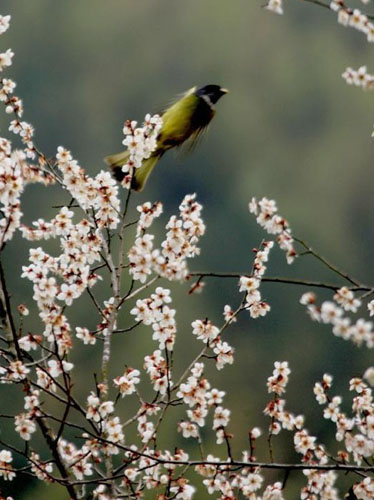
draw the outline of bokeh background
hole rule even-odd
[[[17,93],[25,102],[25,119],[36,127],[36,144],[51,157],[59,144],[69,148],[89,173],[94,174],[104,167],[103,156],[121,149],[123,121],[128,118],[141,120],[147,112],[157,112],[177,94],[194,85],[216,83],[229,88],[231,93],[219,102],[216,117],[206,137],[190,156],[167,154],[153,174],[146,190],[135,198],[132,205],[149,200],[161,200],[166,208],[163,218],[155,224],[161,239],[163,225],[186,193],[197,192],[208,230],[202,241],[202,255],[190,263],[191,270],[249,271],[252,261],[251,249],[259,244],[264,235],[246,208],[251,196],[276,198],[281,214],[289,220],[294,234],[310,242],[315,249],[362,281],[373,283],[373,141],[372,137],[374,94],[347,86],[340,76],[346,66],[366,65],[374,71],[373,48],[361,33],[338,26],[334,13],[303,2],[287,1],[283,17],[261,8],[261,1],[245,0],[134,1],[130,0],[66,0],[62,2],[43,0],[1,0],[2,14],[12,14],[11,29],[0,39],[1,51],[11,47],[15,52],[14,64],[6,74],[17,82]],[[231,429],[235,429],[235,454],[247,447],[247,430],[256,425],[266,430],[268,423],[261,413],[268,399],[265,383],[275,360],[289,360],[292,371],[288,394],[288,410],[305,414],[308,428],[324,442],[332,441],[335,428],[324,420],[311,392],[314,384],[326,371],[334,375],[336,393],[346,394],[348,379],[374,363],[373,354],[332,336],[329,327],[311,324],[298,300],[305,288],[263,283],[263,294],[273,308],[266,318],[255,320],[243,316],[227,335],[227,341],[236,348],[235,363],[219,373],[209,368],[212,385],[227,390],[226,405],[232,409]],[[192,357],[201,346],[191,335],[190,322],[206,316],[219,325],[224,304],[236,305],[239,300],[236,280],[208,280],[203,295],[187,296],[188,285],[172,285],[179,329],[176,349],[177,365],[182,372],[188,353]],[[111,375],[118,375],[125,364],[141,368],[143,356],[156,348],[147,327],[116,341]],[[32,308],[30,284],[19,280],[21,266],[26,260],[28,246],[17,237],[3,258],[10,278],[14,303],[24,302]],[[274,249],[267,274],[333,281],[334,277],[309,257],[300,258],[293,266],[287,266],[283,253]],[[69,201],[56,191],[35,186],[28,188],[24,200],[25,223],[40,217],[53,218],[53,205]],[[97,369],[101,346],[81,348],[78,343],[73,358],[79,375],[75,390],[82,402],[93,385],[92,371]],[[14,484],[0,483],[1,492],[23,499],[67,499],[64,490],[20,477]],[[173,432],[180,413],[165,422],[162,444],[166,447],[182,446],[194,456],[194,444]],[[84,298],[70,310],[71,324],[95,326],[91,304]],[[296,460],[289,447],[291,436],[274,440],[276,460]],[[20,413],[22,405],[6,387],[2,392],[1,407]],[[301,477],[294,473],[288,482],[287,498],[296,498]],[[218,455],[225,452],[216,447],[212,435],[205,433],[206,449]],[[119,411],[124,420],[134,407],[134,402],[123,400]],[[258,458],[268,459],[265,437],[258,445]],[[8,136],[8,115],[0,114],[1,134]],[[11,422],[1,428],[2,437],[14,434]],[[35,333],[41,325],[31,317],[28,328]],[[136,429],[127,429],[128,442],[135,439]],[[127,310],[123,314],[123,327],[131,323]],[[98,295],[103,299],[109,294],[103,289]],[[210,497],[199,490],[198,499]],[[320,293],[321,300],[332,295]]]

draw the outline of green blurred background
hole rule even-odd
[[[36,143],[47,155],[54,156],[58,144],[67,147],[91,175],[103,168],[103,156],[121,149],[123,121],[128,118],[141,120],[147,112],[158,112],[173,96],[194,85],[216,83],[229,88],[231,93],[218,103],[216,119],[199,147],[189,156],[169,154],[162,159],[145,191],[136,197],[136,202],[162,200],[166,213],[155,226],[160,239],[164,223],[186,193],[196,192],[203,205],[207,232],[201,243],[202,255],[190,263],[191,270],[249,271],[252,261],[252,250],[264,236],[246,207],[252,196],[276,198],[281,214],[289,220],[294,233],[308,241],[325,256],[363,281],[373,282],[371,270],[373,243],[372,151],[373,94],[347,86],[340,76],[346,66],[366,65],[374,72],[373,48],[361,33],[338,26],[334,13],[300,2],[287,2],[284,16],[278,16],[261,8],[261,1],[245,0],[134,1],[128,0],[63,0],[2,0],[2,14],[12,14],[11,28],[0,40],[1,52],[10,47],[15,51],[14,65],[5,74],[17,82],[17,93],[25,102],[25,119],[36,127]],[[325,442],[332,441],[335,428],[324,420],[312,393],[313,384],[327,371],[335,377],[335,392],[345,394],[349,377],[359,374],[374,361],[371,353],[332,336],[329,327],[311,324],[298,300],[304,288],[264,283],[263,294],[273,308],[265,319],[252,320],[244,315],[226,336],[236,351],[234,364],[219,372],[208,369],[212,385],[227,390],[225,405],[232,409],[231,429],[235,429],[235,454],[247,447],[247,430],[256,425],[268,428],[262,412],[268,398],[265,383],[275,360],[289,360],[292,371],[288,394],[288,410],[306,414],[307,428]],[[191,335],[190,322],[207,316],[220,325],[224,304],[238,305],[237,281],[233,280],[207,282],[203,295],[187,296],[188,285],[172,285],[179,329],[175,364],[181,370],[186,364],[186,351],[193,356],[201,346]],[[125,364],[141,368],[143,356],[156,348],[149,327],[126,337],[116,338],[111,376],[119,375]],[[25,302],[33,310],[30,284],[19,280],[21,266],[26,260],[28,246],[17,237],[3,257],[12,280],[13,303]],[[51,218],[55,212],[52,205],[69,201],[57,190],[31,186],[24,197],[25,224],[39,217]],[[274,249],[267,274],[330,280],[335,278],[306,256],[289,267],[282,253]],[[78,376],[75,391],[82,402],[93,385],[92,371],[98,369],[101,345],[82,348],[78,343],[73,356]],[[20,477],[15,484],[1,484],[2,492],[22,500],[34,498],[66,500],[65,491]],[[171,431],[182,414],[178,413],[167,421],[160,446],[182,446],[194,456],[194,445]],[[69,316],[73,325],[95,327],[91,305],[84,297],[74,305]],[[289,435],[275,440],[276,460],[294,460]],[[22,404],[7,387],[2,396],[2,405],[12,412],[22,412]],[[296,498],[300,477],[295,474],[290,478],[286,498]],[[130,397],[122,401],[119,412],[123,421],[135,409]],[[216,447],[211,434],[205,433],[206,449],[224,455],[224,450]],[[268,459],[265,437],[258,445],[258,458]],[[8,116],[0,113],[1,134],[7,136]],[[35,317],[28,320],[27,327],[36,334],[40,326]],[[127,443],[135,439],[136,429],[127,429]],[[132,322],[126,309],[123,314],[123,327]],[[2,437],[11,430],[12,426],[2,425]],[[110,293],[103,289],[99,294],[103,300]],[[199,500],[210,497],[204,492],[198,493]]]

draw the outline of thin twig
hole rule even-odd
[[[261,278],[261,282],[270,282],[288,284],[300,286],[314,287],[328,289],[335,291],[341,288],[343,286],[336,284],[309,280],[284,277],[267,277],[265,276]],[[247,273],[233,272],[215,272],[203,271],[201,272],[193,272],[189,273],[188,277],[198,277],[203,278],[207,277],[218,278],[233,278],[238,279],[242,276],[251,276]],[[368,285],[358,284],[354,286],[347,287],[352,291],[356,292],[361,291],[373,292],[373,287]]]
[[[309,244],[298,238],[294,237],[294,239],[306,249],[308,253],[312,255],[326,266],[332,271],[334,272],[344,279],[348,281],[353,285],[357,287],[361,284],[349,276],[346,272],[341,270],[334,265],[332,264],[325,258],[313,250]]]

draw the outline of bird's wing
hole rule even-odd
[[[178,155],[180,155],[184,156],[189,154],[194,151],[196,147],[200,144],[204,136],[205,131],[209,128],[209,124],[208,124],[201,127],[199,128],[194,132],[191,135],[185,142],[179,145],[177,149],[178,153]]]

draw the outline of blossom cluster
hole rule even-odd
[[[93,228],[86,218],[74,225],[73,220],[74,212],[64,206],[51,222],[46,222],[40,219],[34,223],[35,228],[21,227],[22,232],[25,238],[34,240],[59,237],[62,252],[58,257],[54,257],[45,252],[41,247],[30,249],[29,254],[30,265],[23,267],[22,277],[29,279],[33,284],[34,298],[39,310],[39,315],[45,325],[44,336],[50,341],[56,341],[61,352],[67,352],[71,349],[70,327],[69,322],[63,312],[63,307],[71,305],[74,300],[81,296],[84,291],[96,283],[98,276],[90,271],[91,264],[100,259],[100,251],[102,243],[101,236],[98,230]]]
[[[33,142],[34,128],[30,123],[21,120],[23,113],[23,104],[21,99],[13,94],[17,83],[8,78],[0,78],[0,102],[4,102],[6,114],[12,114],[15,118],[11,122],[8,130],[20,137],[23,146],[23,150],[16,151],[15,154],[24,155],[24,159],[35,159],[36,155],[36,149]],[[29,167],[37,178],[33,181],[39,181],[38,176],[45,175],[50,181],[55,177],[45,169],[47,161],[43,155],[39,155],[39,165],[35,166],[30,165]],[[12,65],[12,60],[15,54],[11,49],[7,49],[6,51],[0,54],[0,72]],[[10,25],[11,15],[4,16],[0,15],[0,35],[6,32]],[[27,177],[32,177],[28,172]]]
[[[18,361],[10,361],[6,367],[0,367],[0,375],[1,375],[0,379],[2,383],[7,383],[18,382],[22,381],[26,379],[27,375],[31,370],[25,366],[22,361],[16,360]]]
[[[42,481],[48,483],[53,481],[51,475],[53,472],[53,466],[51,463],[42,461],[39,456],[36,452],[32,451],[30,455],[30,460],[32,464],[31,469],[37,478]]]
[[[137,237],[144,233],[146,229],[150,227],[155,219],[161,215],[163,210],[163,206],[161,202],[156,202],[152,204],[148,201],[137,207],[137,211],[141,213],[137,225],[137,230],[136,235]]]
[[[142,127],[137,127],[137,122],[135,121],[127,120],[124,125],[123,132],[125,136],[123,143],[127,148],[128,152],[128,161],[122,166],[122,171],[126,174],[122,182],[122,186],[130,189],[133,170],[142,166],[143,160],[148,159],[157,148],[157,138],[162,126],[162,118],[157,114],[152,116],[148,113],[145,117]]]
[[[106,455],[115,455],[119,453],[118,447],[115,445],[118,443],[123,443],[124,439],[125,438],[120,420],[117,416],[113,417],[114,409],[114,402],[110,400],[103,400],[96,393],[91,392],[87,399],[87,409],[86,418],[99,424],[101,436],[106,440],[105,446],[101,446],[101,451]],[[88,441],[85,446],[89,446],[90,441]],[[79,452],[82,453],[83,449]]]
[[[277,362],[274,363],[274,368],[272,376],[269,377],[267,381],[268,392],[274,394],[274,398],[268,403],[264,410],[264,414],[271,418],[271,423],[269,427],[269,435],[278,435],[282,429],[284,429],[291,431],[295,429],[301,429],[304,422],[303,415],[296,416],[284,409],[286,403],[285,399],[281,399],[279,396],[285,393],[289,378],[290,370],[287,362]]]
[[[167,450],[155,450],[149,447],[145,447],[140,457],[136,452],[135,446],[133,450],[125,453],[126,460],[134,466],[125,468],[125,476],[122,485],[127,495],[135,495],[140,498],[143,496],[143,489],[154,491],[161,487],[168,487],[171,497],[182,500],[191,500],[196,490],[189,482],[181,470],[183,463],[189,459],[189,455],[184,451],[180,449],[176,449],[173,453]],[[99,500],[104,500],[111,497],[98,496]],[[100,490],[105,493],[105,487]],[[169,461],[175,463],[163,463]],[[177,464],[181,461],[181,465]]]
[[[95,178],[91,178],[79,164],[72,157],[71,153],[63,147],[59,145],[56,157],[58,167],[62,174],[62,183],[84,211],[93,210],[94,214],[91,226],[96,226],[102,228],[116,229],[120,218],[120,202],[118,194],[118,187],[116,182],[112,177],[109,171],[100,171]]]
[[[91,461],[92,453],[90,449],[84,444],[81,449],[77,448],[75,444],[68,441],[64,439],[59,439],[58,444],[58,450],[63,461],[67,464],[77,480],[83,480],[85,476],[89,476],[93,475],[93,465]]]
[[[221,444],[232,435],[227,434],[225,429],[229,423],[230,411],[222,406],[223,398],[226,392],[216,389],[212,389],[207,379],[203,376],[204,364],[199,362],[194,364],[191,369],[191,373],[186,382],[181,384],[177,393],[177,397],[182,399],[185,404],[190,408],[187,411],[188,420],[179,422],[178,428],[182,433],[185,438],[192,437],[199,438],[199,427],[204,427],[206,423],[206,419],[210,408],[214,410],[212,427],[216,434],[217,444]]]
[[[166,348],[171,351],[173,348],[175,342],[176,322],[174,317],[176,312],[175,309],[171,309],[168,305],[172,300],[170,296],[170,290],[161,287],[157,287],[154,293],[147,299],[138,299],[134,308],[129,313],[135,316],[136,321],[140,321],[146,325],[151,325],[153,330],[153,340],[158,341],[160,349]]]
[[[336,437],[337,441],[343,443],[345,449],[338,452],[339,460],[343,463],[347,463],[351,455],[355,464],[360,465],[374,454],[374,401],[372,390],[369,385],[374,386],[374,370],[371,366],[365,373],[363,377],[356,377],[350,380],[349,385],[349,389],[355,393],[352,399],[352,414],[348,415],[341,409],[342,399],[340,396],[331,396],[332,378],[328,373],[324,375],[322,381],[315,384],[314,393],[318,403],[325,406],[323,417],[333,422],[336,427]],[[353,491],[357,499],[368,500],[373,498],[374,486],[374,481],[368,477],[353,486]]]
[[[140,218],[138,234],[142,233],[136,240],[129,252],[130,273],[134,279],[144,283],[149,275],[155,273],[170,280],[182,280],[188,276],[187,260],[199,254],[200,250],[197,244],[200,237],[205,233],[205,226],[201,217],[202,206],[195,200],[196,194],[186,195],[179,208],[180,217],[172,216],[166,226],[167,233],[166,238],[161,244],[161,249],[154,249],[154,234],[144,234],[145,228],[151,224],[154,218],[160,214],[162,206],[156,205],[152,217],[148,219],[147,226],[144,226],[144,218]]]
[[[328,456],[324,447],[316,442],[316,437],[311,435],[308,430],[304,428],[304,416],[300,415],[296,416],[285,409],[286,401],[278,397],[285,392],[289,379],[290,370],[287,362],[275,362],[272,376],[268,378],[267,384],[269,393],[274,393],[274,399],[269,402],[264,411],[265,414],[271,417],[271,422],[269,430],[269,437],[280,433],[283,428],[289,431],[295,431],[293,439],[295,451],[302,455],[302,462],[312,465],[316,464],[323,465],[328,463]],[[336,473],[332,470],[327,472],[311,468],[303,471],[307,479],[307,484],[302,488],[300,499],[306,499],[317,498],[335,500],[339,498],[335,484],[337,477]]]
[[[225,364],[232,364],[234,360],[233,356],[234,350],[226,341],[222,341],[220,333],[221,334],[222,329],[217,328],[208,318],[203,320],[196,320],[192,322],[192,333],[200,340],[213,350],[213,356],[215,360],[217,369],[221,371]],[[231,316],[225,324],[226,325],[234,320],[236,316]]]
[[[262,244],[260,249],[254,249],[255,257],[253,265],[252,276],[240,276],[240,283],[239,292],[245,292],[245,308],[249,311],[252,318],[257,318],[261,316],[265,316],[270,309],[270,305],[264,301],[262,299],[259,289],[262,277],[266,270],[265,264],[268,260],[269,253],[274,244],[274,241],[264,241]]]
[[[116,377],[113,381],[114,386],[117,388],[122,397],[132,394],[136,391],[136,384],[139,384],[140,380],[140,371],[129,367],[125,371],[121,376]]]
[[[338,22],[344,26],[348,26],[353,28],[365,34],[368,42],[374,42],[374,25],[365,14],[364,14],[358,9],[352,9],[346,6],[343,0],[332,0],[330,3],[330,9],[336,12],[338,17]]]
[[[145,356],[144,361],[144,367],[150,378],[151,382],[153,386],[153,390],[162,395],[165,395],[167,391],[172,385],[170,368],[167,363],[165,359],[162,355],[160,350],[155,350],[152,355]]]
[[[285,251],[288,264],[291,264],[294,260],[297,254],[294,248],[294,242],[288,222],[277,213],[278,209],[274,200],[270,200],[264,197],[258,201],[254,196],[249,204],[249,211],[256,216],[256,220],[259,225],[264,228],[268,234],[277,234],[277,242],[280,248]]]
[[[0,211],[1,215],[0,222],[0,246],[12,238],[16,230],[20,227],[22,215],[20,198],[27,184],[38,182],[48,185],[53,181],[52,177],[46,174],[38,168],[27,163],[25,151],[19,150],[12,150],[12,146],[11,142],[4,138],[0,138]]]
[[[366,90],[374,88],[374,75],[367,73],[367,66],[362,66],[355,70],[348,66],[342,75],[342,76],[346,83],[350,85],[354,85],[362,88]]]
[[[201,236],[205,234],[205,225],[201,217],[202,205],[196,201],[196,194],[192,194],[185,196],[179,207],[180,217],[172,216],[166,226],[167,231],[166,238],[161,244],[164,261],[159,263],[159,274],[165,278],[179,280],[184,279],[188,275],[187,260],[194,257],[200,253],[200,249],[197,245]]]
[[[22,101],[17,96],[13,95],[16,86],[15,82],[8,78],[0,78],[0,101],[4,103],[6,112],[16,117],[10,122],[9,130],[21,138],[23,149],[13,149],[10,141],[5,138],[0,138],[0,247],[7,241],[11,239],[20,225],[22,215],[20,198],[27,184],[39,182],[45,185],[54,182],[54,176],[44,168],[44,159],[37,165],[29,164],[29,159],[35,159],[35,147],[32,140],[34,129],[29,123],[21,120],[23,109]],[[14,52],[9,48],[6,52],[0,54],[0,72],[11,65]],[[10,16],[0,16],[0,35],[6,32],[10,24]]]
[[[374,348],[374,332],[372,322],[359,317],[354,323],[349,316],[344,315],[344,311],[356,313],[361,305],[361,300],[355,297],[353,292],[346,287],[342,287],[334,294],[334,301],[324,301],[319,307],[316,303],[316,295],[312,292],[307,292],[301,296],[300,303],[306,306],[308,313],[312,320],[326,324],[332,325],[332,331],[334,335],[351,341],[358,346],[365,345],[369,348]]]

